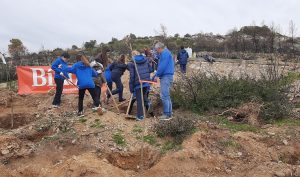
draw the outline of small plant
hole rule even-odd
[[[113,134],[113,139],[116,144],[121,146],[125,146],[126,144],[126,142],[124,136],[120,133],[122,132],[117,132]]]
[[[164,154],[169,151],[172,150],[173,150],[177,151],[182,149],[182,145],[174,142],[172,141],[168,141],[166,142],[165,142],[161,148],[161,153]]]
[[[133,129],[132,130],[133,133],[142,133],[143,132],[143,128],[142,127],[138,125],[134,125]]]
[[[94,128],[103,128],[106,126],[103,124],[102,123],[99,119],[96,119],[94,124],[93,124],[89,127]]]
[[[80,118],[79,121],[79,122],[84,123],[88,120],[84,118]]]
[[[240,144],[236,142],[232,139],[223,139],[219,141],[218,144],[224,147],[230,148],[229,147],[235,148],[239,148],[242,146]]]
[[[148,143],[148,144],[152,145],[156,144],[157,140],[156,142],[156,137],[153,135],[147,135],[143,137],[143,141]]]

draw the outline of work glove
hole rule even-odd
[[[100,74],[102,73],[102,70],[97,70],[97,73]]]
[[[64,73],[62,72],[59,73],[61,74],[59,75],[64,76]]]

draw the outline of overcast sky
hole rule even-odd
[[[281,26],[281,31],[286,34],[288,33],[288,25],[290,20],[294,21],[296,25],[300,25],[300,0],[180,0],[76,0],[0,0],[0,51],[5,52],[11,38],[19,38],[30,51],[39,51],[43,45],[47,49],[53,49],[57,47],[65,48],[69,48],[74,44],[80,46],[85,42],[95,38],[98,43],[110,41],[112,37],[121,38],[130,33],[136,34],[138,36],[144,36],[155,35],[155,30],[160,29],[160,24],[164,24],[167,28],[170,35],[177,33],[181,35],[188,33],[192,34],[200,32],[210,32],[222,34],[226,34],[232,28],[251,24],[255,21],[259,26],[263,20],[268,26],[272,22]]]

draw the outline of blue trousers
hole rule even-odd
[[[165,75],[160,78],[160,95],[163,105],[163,114],[169,117],[172,116],[172,103],[170,95],[170,87],[172,86],[173,82],[173,75]]]
[[[186,73],[186,64],[180,64],[180,68],[182,73]]]

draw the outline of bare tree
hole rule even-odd
[[[289,35],[290,39],[289,40],[290,46],[292,51],[291,52],[293,56],[294,58],[295,56],[295,51],[296,53],[295,48],[295,39],[297,31],[297,29],[295,24],[292,19],[289,23]]]
[[[157,36],[158,36],[158,40],[162,42],[167,46],[168,46],[168,37],[167,28],[164,24],[160,24],[160,29],[159,31],[155,30],[154,30]]]

